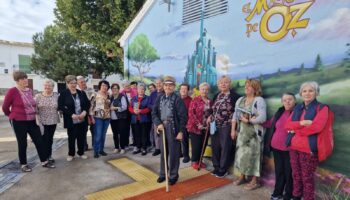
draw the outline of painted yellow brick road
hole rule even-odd
[[[165,187],[165,183],[160,184],[156,181],[158,177],[157,174],[142,166],[126,158],[121,158],[123,159],[118,159],[109,161],[110,165],[111,164],[135,180],[135,182],[128,184],[104,190],[86,195],[86,200],[118,200],[123,199],[137,195],[160,188]],[[186,168],[182,168],[179,172],[180,176],[179,182],[193,178],[210,172],[203,170],[197,171],[190,167]]]

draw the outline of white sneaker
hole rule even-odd
[[[66,160],[69,162],[71,162],[72,161],[74,157],[72,156],[68,156]]]
[[[119,149],[114,149],[113,153],[119,153]]]
[[[125,150],[123,148],[120,152],[120,154],[125,154]]]
[[[84,160],[88,158],[88,156],[84,154],[78,157],[82,158],[80,159],[84,159]]]

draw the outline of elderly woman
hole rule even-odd
[[[199,87],[200,95],[194,98],[191,102],[188,111],[188,120],[186,128],[187,128],[191,140],[192,152],[192,158],[191,156],[192,164],[193,169],[204,168],[207,166],[203,163],[199,163],[202,151],[202,148],[205,143],[205,146],[208,140],[204,141],[206,132],[206,121],[209,116],[209,112],[211,104],[211,102],[208,97],[209,89],[210,87],[208,83],[201,83]]]
[[[75,75],[66,75],[65,80],[68,88],[61,93],[58,100],[58,104],[59,110],[63,112],[64,128],[67,128],[68,140],[68,155],[67,160],[68,162],[72,161],[75,155],[75,147],[77,142],[78,149],[77,153],[80,158],[85,159],[89,158],[84,154],[84,148],[86,140],[86,128],[88,124],[87,116],[90,106],[89,101],[85,92],[77,90],[77,81]]]
[[[315,193],[314,174],[319,162],[318,158],[317,149],[318,145],[317,134],[323,130],[328,119],[329,108],[318,102],[316,97],[319,93],[319,85],[315,82],[306,82],[301,85],[299,93],[304,103],[296,105],[291,116],[284,127],[290,132],[290,136],[292,136],[290,146],[290,154],[293,182],[293,196],[298,199],[311,200],[315,199]]]
[[[252,190],[261,187],[258,178],[261,174],[263,142],[265,129],[260,125],[266,121],[266,104],[263,98],[261,97],[262,93],[260,82],[249,78],[245,83],[245,96],[244,96],[237,100],[235,112],[233,116],[232,123],[231,137],[235,140],[238,135],[236,146],[236,150],[234,166],[236,167],[241,174],[238,180],[234,181],[234,185],[239,185],[245,183],[247,180],[247,176],[252,176],[252,180],[245,186],[245,190]]]
[[[56,161],[52,158],[52,150],[53,138],[56,128],[58,122],[59,124],[58,107],[58,97],[59,95],[53,92],[54,84],[55,83],[51,80],[46,80],[44,83],[44,92],[40,93],[35,96],[35,100],[37,105],[37,113],[39,120],[40,124],[42,125],[44,130],[43,133],[43,138],[45,145],[45,151],[46,151],[48,155],[48,159],[51,163]]]
[[[36,148],[43,167],[52,168],[56,167],[50,162],[48,162],[48,157],[45,151],[45,146],[41,135],[39,126],[36,123],[36,103],[32,95],[32,90],[28,87],[28,83],[27,74],[21,71],[17,71],[13,73],[14,80],[16,83],[16,87],[10,88],[7,93],[3,102],[2,109],[5,115],[8,116],[16,137],[18,146],[18,151],[19,159],[21,166],[21,170],[24,172],[30,172],[32,171],[31,167],[27,165],[27,157],[26,153],[27,147],[27,134],[29,134]]]
[[[99,82],[98,87],[98,92],[93,94],[91,100],[90,115],[93,116],[92,121],[94,125],[94,131],[95,135],[94,140],[94,158],[99,158],[100,155],[105,156],[107,156],[107,154],[104,150],[105,140],[108,127],[110,123],[110,111],[111,101],[108,92],[110,85],[108,81],[104,80],[103,80]]]
[[[140,153],[142,149],[142,154],[143,156],[147,154],[147,142],[149,137],[150,125],[151,120],[149,113],[152,111],[149,107],[149,97],[145,94],[146,86],[143,84],[138,84],[137,89],[138,95],[132,98],[132,99],[129,106],[129,111],[131,114],[131,122],[132,126],[134,126],[135,133],[134,138],[135,145],[133,153],[134,154]]]
[[[111,86],[112,91],[111,104],[111,120],[110,122],[113,134],[113,138],[115,147],[114,153],[118,153],[119,152],[122,154],[126,153],[125,152],[125,148],[128,144],[128,135],[127,128],[128,124],[127,120],[128,116],[128,104],[127,97],[119,92],[120,88],[120,86],[116,83]]]
[[[214,98],[214,102],[212,108],[212,115],[207,120],[211,122],[210,126],[215,127],[215,132],[211,133],[212,151],[213,151],[212,160],[214,168],[212,174],[219,178],[221,178],[227,175],[227,171],[229,167],[231,161],[232,149],[232,141],[230,136],[231,130],[231,125],[232,115],[234,111],[236,101],[240,97],[232,90],[230,90],[231,79],[227,76],[222,76],[217,83],[220,91]]]
[[[284,127],[296,103],[296,99],[294,93],[284,93],[281,99],[283,106],[279,108],[272,118],[264,123],[264,127],[270,128],[265,137],[266,138],[264,151],[270,154],[271,149],[274,155],[275,171],[275,184],[274,191],[271,196],[271,200],[285,199],[288,200],[292,198],[292,174],[290,162],[289,149],[286,145],[285,142],[287,138],[287,131]]]

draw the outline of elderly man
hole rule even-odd
[[[77,79],[78,89],[85,92],[88,98],[89,102],[91,101],[92,94],[95,92],[93,88],[88,88],[86,82],[86,81],[84,76],[77,76]],[[89,122],[90,127],[90,131],[92,139],[92,145],[93,147],[94,135],[94,124],[90,123]],[[87,137],[85,137],[86,139],[84,150],[87,151],[88,149]],[[86,133],[87,135],[88,128],[87,126],[86,129]],[[88,117],[91,118],[91,116]]]
[[[159,96],[156,101],[153,108],[152,112],[152,116],[153,122],[157,127],[157,131],[160,135],[161,139],[161,143],[163,146],[163,137],[165,137],[167,153],[167,158],[169,161],[169,184],[174,185],[177,181],[179,177],[178,172],[180,163],[181,145],[181,141],[183,137],[183,134],[186,130],[187,115],[187,111],[184,103],[180,97],[174,93],[175,87],[175,79],[170,76],[165,76],[163,84],[164,94]],[[160,183],[164,181],[168,175],[165,172],[164,148],[161,148],[161,152],[160,173],[157,182]]]

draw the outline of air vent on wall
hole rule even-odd
[[[201,13],[203,9],[203,12],[204,18],[208,18],[222,14],[227,13],[228,11],[228,0],[183,0],[183,10],[182,23],[183,25],[198,21],[199,21],[201,17]]]

